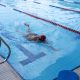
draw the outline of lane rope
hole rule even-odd
[[[6,5],[2,4],[0,4],[1,6],[6,7]]]
[[[76,13],[80,14],[80,11],[75,10],[71,9],[65,8],[60,7],[51,5],[46,5],[48,6],[57,8],[62,9],[68,11],[76,12]],[[33,2],[33,3],[40,4],[42,3],[37,2]],[[45,4],[44,3],[44,5],[45,5]]]
[[[64,26],[55,22],[53,22],[53,21],[42,18],[39,17],[26,12],[19,10],[14,8],[13,10],[24,14],[37,19],[47,22],[56,26],[58,26],[67,30],[75,33],[80,34],[80,32],[70,28],[66,26]]]
[[[75,33],[80,34],[80,32],[70,28],[66,26],[64,26],[55,22],[53,22],[53,21],[42,18],[39,17],[26,12],[13,8],[13,10],[27,15],[40,20],[53,24],[53,25],[61,27],[67,30]],[[6,5],[0,4],[2,6],[6,7]]]

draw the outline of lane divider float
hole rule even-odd
[[[64,26],[55,22],[53,22],[53,21],[42,18],[31,14],[20,10],[19,9],[15,9],[15,7],[13,10],[24,14],[37,19],[47,22],[56,26],[58,26],[67,30],[75,33],[80,34],[80,32],[70,28],[66,26]]]
[[[0,4],[1,6],[6,7],[6,5],[2,4]]]
[[[58,8],[63,10],[75,12],[80,14],[80,11],[75,10],[66,8],[59,7],[57,6],[49,5],[47,6]],[[33,2],[33,3],[40,4],[42,3],[37,2]],[[76,1],[76,3],[77,3],[77,2]]]

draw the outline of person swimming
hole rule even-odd
[[[28,24],[24,23],[24,25],[28,27],[27,34],[24,35],[24,37],[25,37],[30,41],[41,42],[45,42],[46,40],[46,36],[44,35],[39,35],[35,33],[32,33]]]
[[[39,35],[34,33],[30,33],[30,34],[25,35],[26,38],[31,41],[41,42],[45,42],[46,40],[46,36],[44,35]]]
[[[58,51],[58,50],[54,48],[50,45],[49,44],[47,40],[46,41],[46,36],[44,34],[40,35],[39,35],[35,33],[33,33],[31,32],[29,24],[25,23],[23,24],[28,27],[27,31],[26,32],[23,36],[28,40],[30,41],[39,42],[47,44],[47,46],[48,46],[53,49],[53,50]]]

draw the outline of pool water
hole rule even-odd
[[[22,78],[22,80],[53,80],[61,70],[66,69],[70,69],[70,70],[79,65],[80,65],[80,48],[79,50],[80,44],[80,34],[76,33],[72,31],[67,30],[63,28],[59,27],[59,25],[54,25],[48,22],[38,19],[35,18],[25,14],[15,11],[14,8],[16,8],[20,9],[24,11],[40,17],[51,20],[52,21],[58,22],[60,24],[67,26],[69,26],[69,28],[79,31],[80,31],[79,24],[80,26],[80,14],[73,12],[57,9],[53,8],[48,8],[48,4],[46,6],[43,4],[46,10],[42,10],[44,11],[41,11],[41,6],[43,5],[38,6],[38,7],[36,3],[34,7],[34,5],[32,2],[30,3],[27,2],[27,8],[24,8],[24,6],[21,7],[21,1],[19,6],[19,4],[12,1],[11,2],[17,5],[12,6],[8,4],[5,3],[7,2],[1,2],[7,5],[6,7],[0,6],[0,36],[10,45],[12,53],[8,61],[9,63],[13,68]],[[26,23],[30,25],[30,28],[32,33],[43,34],[47,36],[48,45],[43,43],[39,43],[31,42],[24,38],[24,34],[25,34],[28,28],[23,24]],[[0,55],[3,55],[5,58],[6,54],[5,51],[7,51],[3,44],[0,49],[0,53],[4,53]],[[56,49],[58,49],[58,51],[54,51],[50,46],[51,46]],[[46,13],[45,11],[49,11],[49,9],[51,13]],[[36,6],[37,8],[39,8],[37,13],[36,11]],[[60,5],[62,5],[56,2],[55,4]],[[22,1],[22,6],[24,2],[25,1]],[[57,16],[53,16],[52,13],[55,15]],[[53,10],[56,12],[51,12]],[[47,2],[48,2],[48,0],[44,1]],[[59,15],[58,12],[61,12]],[[39,2],[41,1],[39,0],[38,0]],[[68,16],[66,15],[67,13],[68,15]],[[26,9],[29,8],[28,10]],[[78,7],[77,9],[79,10]],[[46,16],[49,15],[51,16]],[[10,2],[9,0],[8,2]],[[69,19],[70,18],[72,19]],[[70,22],[71,21],[73,22]]]

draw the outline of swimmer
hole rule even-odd
[[[44,35],[39,35],[31,32],[30,28],[28,24],[24,23],[24,25],[28,27],[27,34],[24,35],[24,37],[28,39],[30,41],[41,42],[45,42],[46,40],[46,36]]]
[[[39,42],[47,44],[47,46],[51,47],[54,51],[58,51],[58,50],[49,45],[49,44],[46,39],[46,36],[42,34],[43,35],[39,35],[31,32],[29,25],[30,24],[24,23],[24,25],[28,27],[28,28],[25,34],[24,35],[25,38],[30,41]]]

